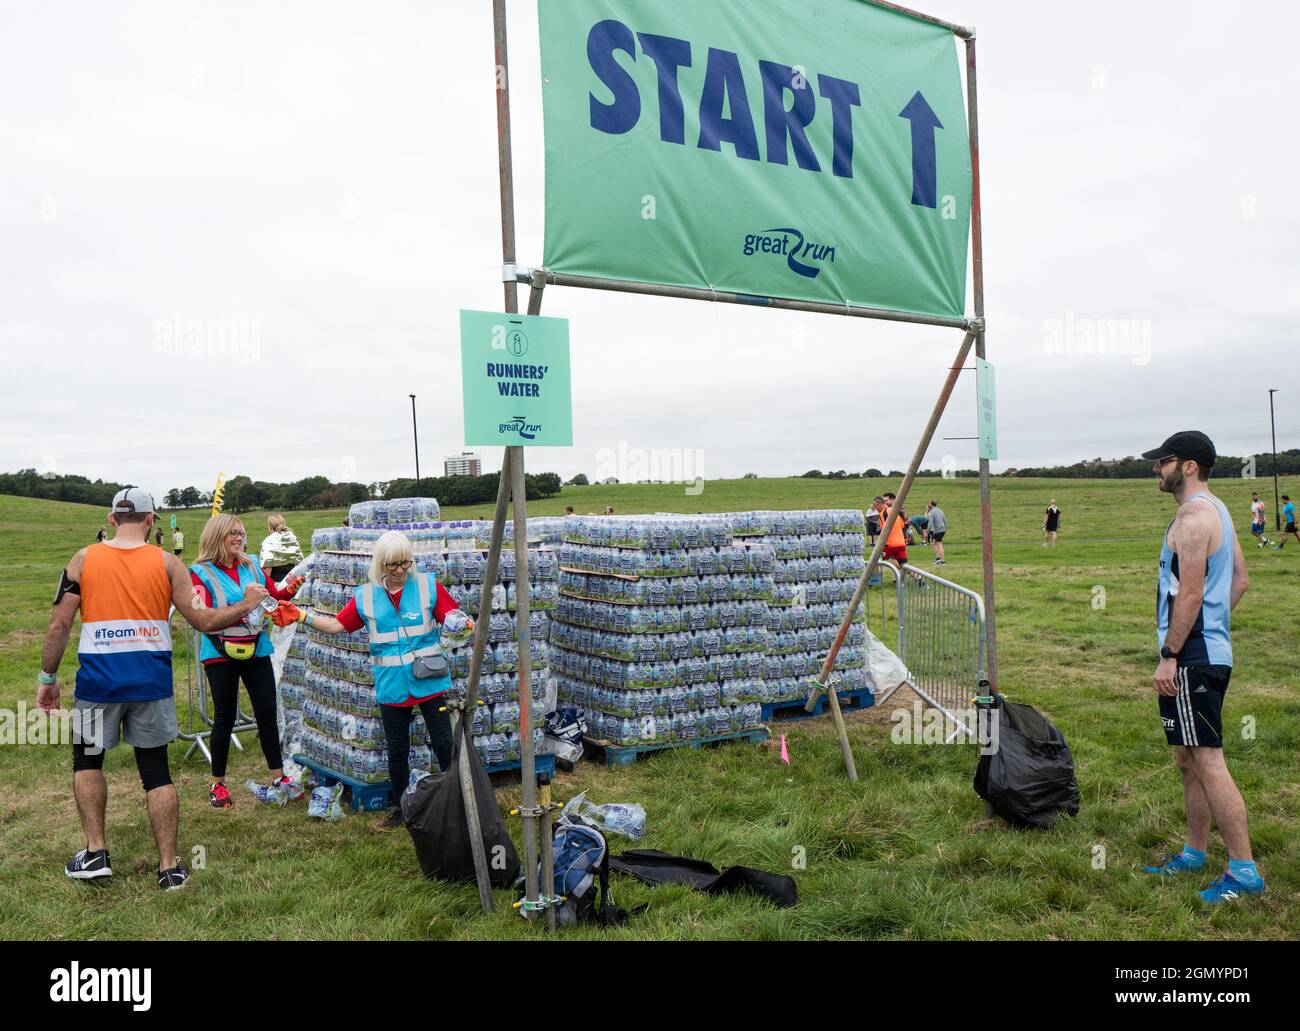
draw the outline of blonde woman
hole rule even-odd
[[[224,783],[232,730],[238,707],[238,689],[241,678],[249,696],[258,728],[258,737],[267,765],[272,786],[287,789],[290,797],[299,797],[302,791],[283,774],[277,714],[275,677],[270,657],[274,649],[260,609],[254,609],[247,621],[202,638],[200,657],[210,686],[214,709],[210,747],[212,755],[213,782],[208,801],[216,809],[230,808],[234,802]],[[238,603],[251,585],[260,585],[276,600],[288,601],[303,581],[297,577],[282,590],[267,578],[258,562],[244,552],[248,535],[238,517],[222,514],[209,519],[200,536],[198,559],[190,568],[197,603],[205,607],[218,608]]]
[[[384,726],[394,803],[384,823],[388,827],[398,827],[402,821],[398,800],[409,779],[410,727],[414,709],[419,708],[430,734],[432,748],[440,768],[445,771],[451,762],[453,743],[449,714],[440,710],[440,696],[452,687],[449,671],[441,676],[420,676],[443,660],[439,628],[458,605],[432,575],[414,570],[411,542],[399,531],[389,531],[377,540],[369,574],[370,583],[361,586],[336,618],[304,612],[297,617],[311,629],[333,635],[355,632],[365,626],[368,631],[376,694]]]
[[[283,516],[276,512],[267,518],[268,536],[262,540],[260,550],[260,559],[263,569],[272,580],[282,582],[294,566],[303,561],[304,557],[299,541],[293,531],[289,529]]]

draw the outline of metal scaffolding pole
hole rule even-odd
[[[986,359],[984,320],[984,291],[977,95],[976,72],[976,41],[972,34],[965,40],[967,73],[968,113],[971,162],[971,249],[975,316],[980,324],[976,342],[976,357]],[[992,537],[990,471],[988,458],[981,458],[979,464],[982,559],[987,644],[986,671],[992,693],[997,691],[998,682],[996,652],[993,546]]]
[[[531,714],[531,643],[529,627],[530,579],[528,569],[524,448],[520,446],[507,447],[500,490],[504,490],[508,475],[512,503],[515,557],[516,621],[519,658],[517,676],[519,691],[522,800],[521,805],[525,891],[521,906],[526,919],[543,906],[539,891],[538,854],[538,822],[544,807],[539,808]],[[515,263],[515,233],[505,0],[493,0],[493,14],[497,92],[498,152],[502,233],[503,269]],[[512,276],[503,275],[505,312],[518,314],[517,284]],[[499,557],[501,537],[495,524],[489,563]],[[553,908],[546,904],[548,930],[555,926]],[[504,514],[498,493],[498,521],[504,529]],[[541,847],[550,852],[550,841],[543,841]],[[551,885],[547,884],[546,899],[549,903]],[[536,290],[536,301],[540,305],[540,290]],[[481,610],[480,618],[491,610]]]
[[[849,779],[856,782],[857,773],[835,691],[828,686],[835,661],[854,621],[871,579],[879,565],[886,541],[902,510],[904,502],[918,471],[977,334],[972,330],[966,334],[948,373],[889,513],[845,614],[836,637],[819,673],[806,705],[806,711],[813,712],[822,690],[826,691],[829,705],[833,714]]]

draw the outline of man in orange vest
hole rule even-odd
[[[908,524],[901,510],[889,532],[884,547],[884,558],[896,560],[900,567],[908,562],[905,531]],[[896,495],[892,492],[886,492],[879,508],[882,527],[886,524],[896,500]]]
[[[107,786],[102,770],[104,750],[122,741],[133,746],[159,854],[157,882],[164,891],[182,887],[189,876],[177,853],[178,795],[170,776],[166,747],[178,734],[173,690],[170,606],[202,633],[215,632],[241,621],[268,595],[260,586],[248,590],[239,604],[217,609],[196,605],[189,571],[181,560],[147,544],[156,517],[152,496],[138,487],[127,487],[115,495],[108,519],[117,532],[111,540],[79,550],[63,570],[42,652],[36,706],[46,713],[59,709],[60,691],[57,675],[76,615],[81,614],[73,725],[73,788],[87,844],[65,867],[67,877],[87,881],[113,875],[104,835]]]

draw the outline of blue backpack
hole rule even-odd
[[[568,926],[580,923],[595,923],[607,926],[614,926],[626,922],[627,913],[615,905],[609,889],[608,876],[609,872],[607,843],[601,831],[580,819],[562,816],[554,823],[552,845],[554,877],[552,893],[565,899],[557,912],[557,926]]]

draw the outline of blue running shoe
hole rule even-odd
[[[1143,872],[1150,875],[1167,876],[1187,872],[1194,872],[1204,867],[1204,862],[1197,864],[1189,863],[1180,852],[1167,856],[1161,866],[1149,866],[1143,868]]]
[[[1208,888],[1199,892],[1201,900],[1209,904],[1216,904],[1226,901],[1232,901],[1244,896],[1257,895],[1263,894],[1265,889],[1263,881],[1253,887],[1248,887],[1227,872],[1211,883]]]

